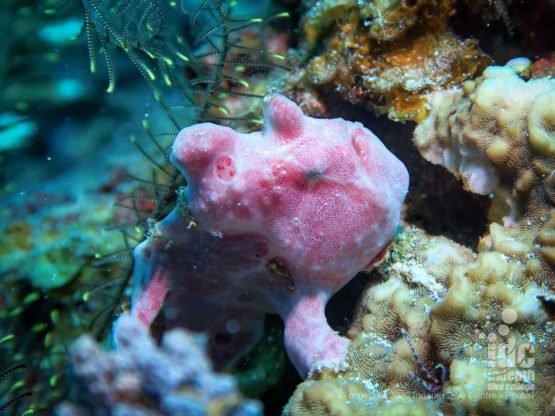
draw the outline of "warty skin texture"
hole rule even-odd
[[[401,206],[408,188],[408,173],[404,165],[369,131],[360,124],[338,119],[315,119],[305,116],[297,105],[280,95],[272,94],[265,98],[264,112],[265,128],[260,132],[241,134],[228,128],[206,123],[191,126],[181,131],[173,145],[171,160],[187,179],[186,205],[195,222],[194,226],[180,204],[163,220],[155,226],[150,237],[135,249],[135,288],[133,311],[146,325],[150,325],[166,300],[165,319],[169,326],[180,326],[208,333],[210,353],[217,366],[225,366],[250,349],[261,336],[264,313],[278,313],[285,321],[285,343],[289,358],[304,378],[312,368],[338,366],[344,358],[350,341],[336,333],[327,324],[324,311],[327,300],[359,271],[369,267],[394,236],[399,220]]]

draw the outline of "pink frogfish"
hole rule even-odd
[[[172,147],[171,160],[188,181],[184,194],[187,210],[180,204],[153,228],[147,239],[135,248],[134,289],[131,312],[149,327],[161,309],[167,326],[180,326],[207,334],[209,354],[219,368],[231,363],[254,346],[261,337],[265,313],[278,313],[285,323],[284,341],[288,356],[302,377],[306,377],[311,370],[324,367],[336,368],[344,361],[350,341],[334,332],[326,322],[325,307],[330,297],[361,270],[370,267],[395,234],[409,181],[407,169],[381,142],[374,134],[360,124],[338,119],[317,119],[305,116],[295,103],[278,94],[270,94],[264,101],[264,130],[242,135],[229,128],[207,123],[190,126],[180,132]]]

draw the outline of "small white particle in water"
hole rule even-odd
[[[210,229],[209,234],[212,236],[218,238],[223,238],[223,233],[221,231],[211,230]]]

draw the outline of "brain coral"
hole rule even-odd
[[[338,119],[329,120],[306,117],[294,103],[277,94],[266,97],[264,109],[265,127],[262,132],[239,134],[230,129],[210,124],[200,124],[184,129],[174,143],[171,159],[188,181],[181,202],[163,221],[152,226],[150,237],[135,249],[135,280],[134,313],[150,325],[168,294],[165,318],[170,325],[180,325],[209,334],[211,355],[221,365],[231,362],[259,339],[264,312],[277,312],[285,320],[285,343],[289,356],[301,375],[306,376],[312,366],[335,366],[343,360],[350,341],[339,336],[327,325],[324,309],[329,298],[359,271],[370,265],[394,235],[399,220],[400,208],[408,187],[408,173],[403,164],[391,154],[375,136],[361,125]]]
[[[445,282],[449,271],[454,265],[471,261],[474,256],[471,251],[441,237],[430,237],[416,227],[406,226],[397,237],[389,256],[374,275],[373,284],[364,293],[356,319],[349,332],[353,340],[347,359],[347,367],[340,373],[326,372],[302,384],[291,399],[285,413],[293,416],[310,415],[357,415],[368,414],[391,415],[423,415],[434,414],[439,408],[439,404],[427,399],[427,394],[438,393],[442,380],[434,380],[436,367],[441,363],[432,348],[429,333],[431,323],[429,313],[445,293]],[[334,413],[333,408],[340,408],[340,403],[344,404],[343,412]]]
[[[416,228],[407,226],[397,238],[389,257],[378,269],[378,281],[373,281],[363,296],[357,319],[350,330],[353,341],[346,360],[347,365],[341,372],[326,372],[314,376],[299,386],[284,412],[292,416],[321,415],[459,415],[530,415],[551,414],[555,364],[552,325],[537,297],[548,293],[531,279],[532,271],[498,253],[481,253],[477,256],[469,250],[443,238],[431,237]]]

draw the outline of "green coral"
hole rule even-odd
[[[37,213],[15,220],[11,219],[14,210],[23,209],[22,205],[15,205],[15,208],[6,208],[3,212],[2,225],[3,231],[0,237],[0,249],[3,253],[0,270],[6,277],[11,275],[28,278],[34,287],[45,291],[65,285],[78,276],[80,270],[91,263],[95,257],[107,254],[113,250],[114,242],[121,240],[118,230],[106,230],[106,226],[112,219],[114,215],[113,199],[94,195],[84,199],[55,205],[48,209],[43,208]]]

